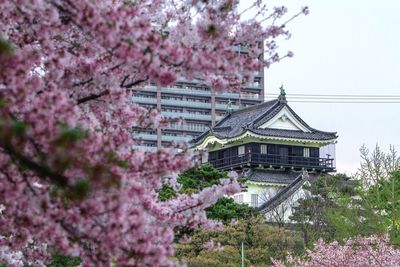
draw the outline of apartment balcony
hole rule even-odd
[[[239,93],[231,93],[228,92],[224,93],[217,93],[216,96],[217,98],[232,99],[239,99]]]
[[[210,127],[203,125],[205,126],[200,126],[198,125],[194,126],[182,124],[183,125],[171,125],[166,127],[166,129],[172,130],[185,131],[204,132],[210,129],[208,128]]]
[[[261,85],[260,83],[252,82],[254,83],[250,83],[244,86],[244,88],[256,89],[261,90],[262,88],[261,89]]]
[[[185,136],[179,135],[175,136],[169,135],[162,135],[161,139],[162,141],[171,142],[186,142],[190,141],[193,137],[191,136]]]
[[[211,91],[209,90],[198,89],[195,87],[180,87],[172,86],[170,87],[165,87],[161,88],[161,92],[164,94],[168,94],[168,93],[181,95],[200,96],[206,96],[210,97],[211,95]],[[231,99],[239,99],[239,95],[242,98],[256,99],[260,99],[260,95],[252,96],[249,94],[242,93],[236,92],[224,92],[222,93],[216,93],[216,97],[218,98]],[[154,92],[158,91],[156,86],[150,86],[152,85],[145,87],[140,90],[145,91]],[[256,83],[252,83],[246,86],[244,88],[257,89],[260,91],[263,88],[260,88]]]
[[[166,88],[162,88],[162,93],[171,93],[183,95],[198,96],[211,96],[211,92],[208,90],[201,90],[193,88],[188,87],[184,88],[174,87],[170,87]]]
[[[135,133],[137,134],[133,134],[133,136],[134,138],[148,141],[157,141],[157,136],[156,134],[142,133]]]
[[[226,170],[238,168],[242,168],[247,166],[281,169],[294,169],[299,170],[304,169],[310,171],[323,171],[325,172],[334,171],[335,169],[333,162],[335,160],[332,158],[319,158],[296,156],[285,156],[274,154],[247,153],[245,154],[209,160],[209,163],[219,170]]]
[[[171,118],[179,118],[195,120],[211,121],[211,115],[197,114],[186,113],[170,112],[165,112],[165,111],[161,113],[163,116]]]
[[[256,100],[261,100],[260,97],[260,95],[258,94],[247,94],[241,93],[241,99]]]
[[[135,146],[134,149],[143,151],[147,152],[151,152],[153,153],[157,151],[157,147],[153,146],[155,147],[151,146]]]
[[[197,89],[194,87],[182,87],[184,88],[173,86],[169,86],[171,87],[165,87],[161,88],[161,92],[164,94],[166,93],[170,93],[188,95],[211,96],[211,94],[210,90],[207,90]],[[141,89],[141,91],[157,92],[157,87],[153,85],[149,85]]]
[[[140,97],[134,96],[133,98],[133,102],[139,104],[157,104],[157,100],[154,96],[154,98],[148,97]]]
[[[220,103],[216,103],[216,109],[219,110],[226,110],[227,108],[227,103],[222,104]],[[232,104],[231,106],[233,110],[238,110],[239,108],[239,106],[238,105],[234,105]]]
[[[211,109],[211,103],[200,102],[188,101],[183,100],[167,99],[162,99],[161,102],[162,105],[176,106],[183,107],[191,107],[204,108]]]

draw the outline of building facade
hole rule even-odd
[[[335,145],[337,138],[336,132],[326,132],[314,129],[304,122],[288,105],[283,88],[281,88],[281,93],[277,99],[231,112],[212,128],[193,140],[194,147],[202,153],[202,162],[208,162],[220,170],[236,170],[246,181],[244,185],[245,190],[234,197],[237,202],[246,203],[259,209],[272,219],[277,216],[282,220],[288,220],[291,213],[291,208],[297,199],[304,196],[303,185],[322,175],[336,171],[335,164]]]
[[[228,106],[233,110],[261,103],[264,101],[264,92],[263,71],[254,77],[254,82],[244,87],[238,92],[232,93],[228,92],[224,93],[216,93],[208,87],[198,80],[191,80],[179,79],[177,83],[173,86],[162,88],[150,85],[134,91],[133,101],[141,106],[148,108],[156,108],[161,111],[162,115],[167,118],[176,119],[183,119],[178,122],[171,122],[169,126],[163,129],[134,129],[134,135],[142,140],[141,147],[147,150],[154,150],[161,147],[167,147],[173,142],[187,142],[209,129],[225,116],[227,111]]]

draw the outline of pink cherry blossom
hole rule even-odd
[[[136,148],[140,141],[133,133],[133,128],[158,128],[167,123],[157,110],[148,110],[131,103],[133,91],[150,85],[165,86],[171,85],[180,77],[199,79],[216,90],[236,90],[245,83],[251,82],[255,73],[282,58],[277,53],[278,46],[273,44],[275,38],[289,35],[283,26],[272,26],[287,10],[281,7],[267,15],[267,9],[257,0],[251,7],[258,15],[250,20],[238,12],[236,1],[226,0],[199,1],[143,0],[136,1],[94,0],[79,1],[65,0],[0,0],[0,206],[2,210],[0,216],[0,260],[18,266],[20,259],[38,266],[44,265],[53,251],[81,257],[84,266],[172,266],[178,264],[169,258],[175,253],[173,247],[174,227],[218,227],[219,223],[207,219],[204,209],[216,202],[220,196],[232,194],[240,189],[234,179],[223,180],[220,184],[193,195],[180,195],[166,202],[159,202],[156,191],[162,186],[163,177],[172,176],[193,165],[194,154],[162,149],[151,153]],[[239,55],[234,48],[240,43],[248,53]],[[262,39],[269,43],[263,60],[260,56],[263,51]],[[281,21],[289,21],[301,12]]]
[[[344,245],[340,245],[336,241],[330,244],[327,244],[320,240],[314,245],[314,251],[307,251],[307,256],[303,258],[295,258],[289,257],[290,266],[297,267],[308,267],[331,266],[355,267],[376,266],[400,266],[400,250],[394,247],[389,244],[389,237],[386,235],[375,235],[377,236],[365,237],[360,237],[348,240]],[[279,261],[273,261],[275,267],[283,267],[287,265]]]

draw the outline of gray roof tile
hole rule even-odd
[[[249,170],[246,174],[245,176],[249,181],[258,182],[274,183],[285,184],[289,184],[293,182],[300,174],[301,173],[295,172],[278,172],[280,171],[273,172],[265,170]]]
[[[266,213],[270,211],[281,204],[298,190],[299,190],[306,180],[306,179],[302,174],[298,174],[298,175],[293,181],[293,182],[288,185],[284,188],[279,191],[278,193],[266,202],[264,203],[258,208],[261,212]]]
[[[209,135],[213,135],[219,138],[230,138],[238,136],[242,134],[247,130],[248,130],[256,134],[273,137],[293,138],[307,140],[317,140],[321,141],[330,140],[337,138],[336,132],[326,132],[314,129],[308,125],[290,108],[286,102],[282,102],[277,99],[269,101],[232,112],[225,117],[210,130],[205,132],[191,141],[194,143],[200,143],[203,139]],[[285,130],[268,128],[262,129],[258,127],[272,118],[284,107],[287,107],[297,120],[307,128],[310,132],[306,132],[295,130]]]

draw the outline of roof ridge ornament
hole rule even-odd
[[[278,98],[279,102],[283,104],[286,104],[287,102],[286,97],[286,93],[282,83],[281,87],[279,88],[280,90],[280,94]]]
[[[230,114],[233,112],[233,108],[231,100],[229,99],[227,104],[226,111],[229,115]]]

